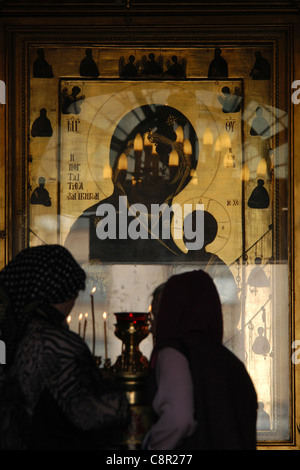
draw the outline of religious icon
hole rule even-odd
[[[34,137],[51,137],[53,133],[53,131],[51,123],[47,116],[47,111],[45,108],[41,108],[43,109],[40,109],[40,117],[36,118],[32,126],[31,132],[31,136]]]
[[[35,61],[33,65],[33,77],[38,78],[53,78],[53,73],[52,66],[48,64],[48,63],[45,58],[44,48],[39,48],[37,52],[38,57]]]
[[[263,110],[261,107],[257,107],[255,113],[256,111],[256,116],[253,120],[250,131],[250,135],[255,136],[261,136],[262,138],[266,138],[270,137],[270,126],[268,122],[263,116]]]
[[[221,58],[222,51],[220,48],[216,48],[215,51],[215,55],[213,60],[211,61],[208,72],[208,78],[227,78],[228,76],[228,67],[227,62],[222,56]]]
[[[92,49],[88,48],[85,52],[86,52],[86,57],[81,61],[80,66],[80,75],[83,76],[93,77],[97,77],[101,74],[100,73],[92,55]]]
[[[52,206],[51,205],[51,199],[49,193],[45,188],[45,183],[46,181],[44,177],[40,177],[38,181],[39,182],[39,186],[34,190],[31,196],[30,203],[34,205],[42,205],[48,207]]]
[[[173,198],[182,191],[191,179],[191,170],[196,168],[198,156],[198,140],[194,128],[187,118],[175,108],[169,106],[152,104],[142,106],[131,111],[123,117],[117,126],[111,140],[109,159],[114,187],[113,194],[85,211],[73,225],[66,240],[65,246],[72,250],[77,242],[78,233],[89,232],[90,259],[96,259],[106,262],[112,261],[119,262],[164,261],[169,261],[176,258],[181,253],[170,234],[170,226],[168,236],[162,236],[162,214],[158,216],[154,226],[152,210],[153,206],[164,204],[163,211],[169,211]],[[95,211],[112,207],[118,215],[114,227],[116,236],[99,239],[99,231],[107,231],[108,217],[98,217]],[[136,235],[123,237],[121,233],[123,229],[129,233],[132,222],[139,225],[139,229],[143,234],[136,240]],[[126,206],[120,206],[120,196],[126,196]],[[129,212],[132,207],[138,208],[139,215]],[[182,135],[178,139],[179,129]],[[125,226],[121,222],[126,219]],[[151,219],[151,227],[147,223]]]
[[[265,187],[264,186],[264,180],[262,179],[258,179],[257,181],[257,185],[252,192],[252,193],[248,201],[248,205],[250,208],[257,209],[264,209],[269,207],[269,201],[270,203],[269,195]]]
[[[66,88],[63,89],[62,92],[63,101],[62,106],[62,113],[65,114],[80,114],[81,110],[81,105],[86,96],[82,95],[78,96],[81,91],[81,89],[77,86],[73,86],[71,94],[68,93],[68,89]]]
[[[256,59],[253,67],[251,70],[250,75],[252,78],[252,80],[266,80],[270,79],[271,75],[271,68],[269,63],[268,60],[263,57],[260,51],[256,51],[255,54],[255,59]]]

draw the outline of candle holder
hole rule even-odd
[[[117,322],[115,325],[115,334],[122,342],[122,353],[118,358],[113,368],[116,375],[127,376],[142,376],[148,373],[148,359],[143,355],[139,349],[139,343],[149,335],[149,328],[148,313],[130,312],[122,312],[120,313],[115,313]]]
[[[111,359],[107,358],[108,359],[105,359],[104,363],[103,368],[106,369],[110,370],[111,368]]]
[[[152,423],[152,412],[147,399],[147,379],[149,368],[149,362],[139,349],[139,343],[149,335],[149,314],[137,312],[122,312],[116,314],[115,334],[122,342],[122,352],[112,367],[113,374],[123,383],[131,410],[131,421],[126,431],[116,443],[118,448],[131,450],[140,449],[144,438]]]
[[[93,356],[95,362],[97,367],[100,368],[102,361],[102,357],[100,356]]]

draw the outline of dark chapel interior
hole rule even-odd
[[[298,450],[300,443],[300,325],[300,269],[297,262],[300,243],[300,2],[296,0],[200,0],[180,1],[138,0],[44,1],[2,0],[0,6],[0,263],[1,269],[24,248],[44,244],[59,244],[67,247],[87,273],[86,289],[78,299],[68,319],[70,328],[84,337],[100,367],[122,368],[127,346],[118,323],[121,317],[131,323],[130,312],[139,312],[135,322],[146,322],[153,291],[172,275],[195,269],[206,270],[214,280],[220,295],[224,318],[224,344],[243,361],[256,387],[258,399],[257,447],[263,450]],[[148,363],[153,340],[146,328],[135,340],[144,365]],[[203,238],[197,240],[197,223],[204,225]],[[145,406],[138,403],[140,391],[135,391],[133,406]],[[142,375],[137,371],[134,384],[138,389]],[[163,214],[154,211],[163,204]]]

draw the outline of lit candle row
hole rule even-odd
[[[94,300],[94,294],[96,290],[95,286],[91,292],[90,298],[91,298],[92,323],[92,352],[94,356],[95,354],[95,323]],[[105,354],[105,358],[107,361],[107,328],[106,324],[107,314],[106,312],[103,313],[104,331]],[[83,329],[83,339],[85,339],[87,324],[88,317],[88,313],[86,312],[84,316],[85,319]],[[81,325],[83,317],[83,313],[80,313],[78,319],[78,334],[81,335]],[[70,324],[71,322],[71,316],[70,314],[67,318],[67,323]]]

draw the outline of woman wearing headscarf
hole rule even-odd
[[[126,396],[116,383],[103,378],[95,363],[88,347],[81,337],[69,329],[65,320],[71,310],[80,290],[85,288],[85,273],[66,249],[58,245],[44,245],[26,249],[19,253],[0,273],[0,324],[1,340],[6,344],[6,364],[0,365],[0,448],[10,450],[27,449],[39,450],[98,449],[107,445],[106,438],[127,423],[129,410]]]
[[[167,281],[162,294],[157,318],[154,318],[153,330],[155,345],[151,359],[150,386],[152,406],[156,420],[145,439],[143,448],[150,450],[170,450],[174,449],[205,450],[256,450],[256,424],[257,402],[256,393],[251,380],[242,362],[222,345],[223,324],[220,300],[215,286],[209,275],[203,271],[199,270],[173,276]]]

